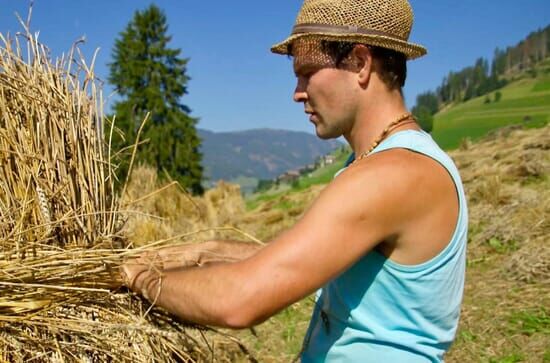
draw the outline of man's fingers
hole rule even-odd
[[[131,260],[124,263],[121,267],[121,275],[124,282],[124,285],[137,292],[140,288],[138,279],[145,273],[146,273],[151,269],[149,264],[144,263],[137,260]]]
[[[134,281],[136,276],[136,272],[134,267],[131,266],[136,264],[134,262],[126,261],[121,267],[120,271],[123,283],[126,286],[133,290],[134,288]]]

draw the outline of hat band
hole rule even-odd
[[[298,34],[317,33],[329,33],[342,35],[359,34],[366,35],[383,36],[400,40],[407,42],[407,39],[403,37],[383,31],[371,29],[366,29],[354,26],[346,26],[332,25],[317,23],[305,23],[303,24],[299,24],[294,26],[292,33],[292,35]]]

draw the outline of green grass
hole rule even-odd
[[[290,200],[286,199],[282,199],[281,201],[273,206],[273,208],[283,210],[283,211],[292,209],[295,205]]]
[[[293,182],[292,189],[294,191],[299,191],[304,190],[308,188],[313,185],[326,184],[332,180],[336,172],[343,168],[346,160],[351,152],[348,148],[344,150],[337,150],[334,154],[335,160],[333,164],[327,165],[312,172],[311,174],[300,177],[297,182]]]
[[[467,330],[463,330],[458,333],[456,338],[457,340],[457,342],[467,343],[476,341],[478,338],[475,334]]]
[[[513,353],[513,354],[505,356],[500,358],[495,359],[491,359],[490,358],[489,363],[516,363],[523,362],[525,361],[523,355],[522,355],[518,353]]]
[[[503,96],[499,101],[494,103],[494,92],[489,94],[490,103],[485,103],[485,95],[448,108],[435,115],[433,137],[444,149],[453,149],[458,147],[463,139],[467,138],[474,140],[481,138],[492,130],[511,125],[523,125],[527,127],[542,127],[550,121],[550,77],[545,75],[534,78],[525,78],[514,82],[499,90]]]
[[[550,91],[550,82],[543,81],[539,81],[541,82],[538,82],[534,85],[532,90],[533,92],[537,92]]]
[[[288,307],[264,323],[256,328],[256,336],[252,336],[248,333],[244,338],[247,344],[253,346],[258,358],[261,357],[270,357],[265,361],[289,362],[293,361],[300,351],[302,347],[302,342],[306,332],[309,322],[314,303],[314,297],[310,296],[295,304]]]
[[[531,335],[537,333],[541,333],[549,336],[550,340],[550,315],[543,307],[535,310],[524,310],[515,312],[509,316],[509,328],[511,333],[519,333],[527,335]]]
[[[513,252],[519,249],[520,243],[519,245],[517,241],[508,241],[504,242],[494,236],[493,238],[489,239],[488,243],[491,248],[491,249],[500,254],[504,254]]]
[[[337,159],[336,162],[323,168],[317,170],[309,176],[305,176],[300,178],[297,182],[293,183],[292,187],[292,191],[301,191],[306,189],[314,185],[322,184],[326,184],[330,182],[338,171],[344,167],[346,157],[341,158]]]

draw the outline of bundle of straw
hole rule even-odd
[[[121,221],[118,201],[113,192],[113,176],[109,149],[105,143],[101,93],[93,72],[93,61],[87,65],[75,44],[69,54],[52,64],[47,50],[23,23],[26,32],[15,37],[0,35],[0,359],[11,362],[38,361],[94,362],[101,361],[131,362],[212,360],[214,352],[205,336],[211,329],[187,325],[175,320],[163,311],[122,289],[118,269],[122,260],[134,252],[125,248],[125,239],[120,234]]]

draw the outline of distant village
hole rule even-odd
[[[318,156],[315,161],[311,163],[298,168],[295,168],[287,171],[272,179],[259,179],[254,189],[252,189],[247,193],[254,193],[263,192],[272,189],[272,188],[279,189],[279,187],[285,188],[289,186],[293,187],[298,183],[300,179],[305,177],[307,178],[317,176],[316,171],[325,167],[332,165],[341,161],[342,154],[349,154],[351,151],[347,145],[340,145],[338,148],[333,150],[330,154]]]
[[[275,183],[279,184],[284,183],[291,183],[299,179],[300,176],[303,176],[308,174],[319,168],[329,165],[333,164],[335,161],[335,156],[331,154],[318,157],[315,162],[302,167],[302,168],[290,170],[280,175],[275,179]]]

